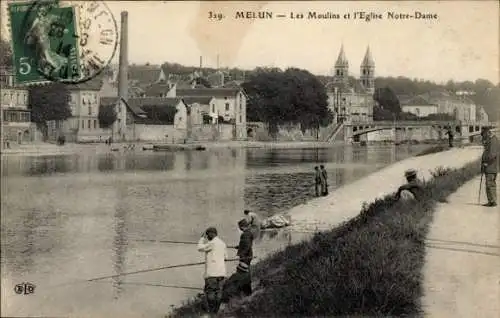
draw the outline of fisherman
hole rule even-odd
[[[239,257],[239,261],[238,268],[240,269],[240,273],[244,273],[244,278],[240,287],[240,289],[244,294],[248,296],[252,293],[251,282],[250,266],[253,255],[253,250],[252,246],[254,237],[247,219],[243,219],[238,222],[238,227],[242,232],[238,246],[234,247],[237,249],[237,256]]]
[[[422,186],[417,178],[417,174],[416,170],[412,169],[408,169],[410,170],[405,171],[405,175],[407,182],[407,183],[399,187],[397,193],[395,194],[395,198],[396,200],[400,200],[402,196],[402,194],[407,192],[407,191],[411,193],[414,199],[418,200],[421,198],[423,189]]]
[[[261,222],[257,214],[247,209],[244,210],[245,217],[252,232],[254,238],[257,238],[261,228]]]
[[[198,251],[205,253],[205,285],[204,289],[206,310],[208,314],[216,314],[218,311],[221,303],[222,295],[222,287],[226,274],[225,260],[226,256],[226,245],[217,235],[217,230],[213,227],[209,227],[202,235],[197,245]]]
[[[446,133],[448,136],[449,147],[451,148],[453,147],[453,143],[454,135],[452,131],[451,126],[449,126]]]
[[[242,233],[240,237],[239,245],[234,247],[238,250],[237,254],[239,257],[239,262],[235,273],[228,279],[224,285],[222,300],[223,303],[228,303],[231,298],[237,296],[250,296],[252,292],[251,282],[250,265],[253,255],[252,247],[253,241],[253,236],[247,219],[243,219],[238,222],[238,226]]]
[[[328,185],[327,178],[328,180],[327,172],[325,169],[324,165],[320,165],[321,178],[321,182],[322,194],[324,196],[328,195]]]
[[[485,174],[486,193],[488,201],[484,206],[491,207],[497,207],[496,186],[496,180],[498,171],[500,164],[500,147],[498,139],[491,131],[488,127],[483,127],[481,133],[482,141],[484,149],[481,160],[481,173]]]
[[[315,193],[318,198],[320,195],[320,191],[322,184],[322,179],[321,172],[318,167],[319,166],[315,166],[314,168],[315,172]]]

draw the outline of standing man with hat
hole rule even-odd
[[[197,245],[198,251],[205,253],[205,286],[204,288],[206,309],[209,314],[216,314],[218,311],[221,303],[222,295],[222,285],[226,275],[225,259],[227,254],[226,251],[226,245],[217,235],[217,230],[213,227],[209,227],[201,237]]]
[[[409,191],[417,201],[421,199],[423,189],[422,186],[417,178],[417,174],[416,170],[412,169],[408,169],[410,170],[405,171],[405,175],[407,182],[407,183],[399,187],[394,199],[398,200],[401,198],[401,194],[404,192]]]
[[[482,141],[484,148],[481,160],[481,173],[485,175],[486,193],[488,201],[484,206],[491,207],[497,207],[496,186],[496,180],[498,171],[500,164],[500,148],[498,139],[491,131],[489,127],[483,127],[481,133]]]

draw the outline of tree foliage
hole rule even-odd
[[[115,122],[117,119],[117,114],[114,105],[100,105],[99,108],[98,116],[99,126],[106,129],[111,127]]]
[[[243,87],[248,96],[247,107],[247,120],[265,122],[268,126],[269,132],[273,135],[277,132],[280,125],[287,124],[300,124],[301,130],[310,129],[317,129],[321,126],[326,126],[333,120],[333,114],[329,111],[327,103],[327,96],[323,84],[313,75],[307,71],[295,68],[290,68],[283,72],[283,71],[277,68],[258,68],[249,78],[247,82],[243,83]]]
[[[373,99],[378,103],[379,107],[393,114],[400,114],[402,111],[400,103],[398,98],[396,94],[390,87],[386,86],[387,87],[376,88]]]
[[[54,120],[58,121],[68,119],[71,115],[71,111],[68,103],[70,99],[70,93],[66,85],[59,83],[51,83],[51,84],[35,86],[30,87],[29,92],[29,106],[32,112],[31,117],[33,122],[40,124],[45,124],[47,121]]]

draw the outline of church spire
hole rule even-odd
[[[345,54],[343,45],[342,43],[341,47],[337,60],[335,64],[336,67],[348,67],[348,61]]]
[[[368,46],[364,57],[360,67],[360,78],[361,82],[364,87],[369,93],[373,93],[375,89],[375,63],[371,54],[369,46]]]
[[[373,59],[370,51],[370,47],[368,46],[363,60],[361,66],[370,67],[375,67],[375,63]]]

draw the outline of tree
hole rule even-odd
[[[117,114],[114,105],[100,105],[99,108],[98,117],[99,125],[100,127],[105,129],[109,128],[114,124],[117,119]]]
[[[12,64],[12,54],[11,47],[9,43],[3,39],[0,38],[0,67],[10,67]]]
[[[72,116],[71,111],[68,103],[70,99],[70,93],[66,85],[61,83],[50,83],[52,84],[33,86],[29,88],[29,101],[28,105],[31,110],[31,120],[36,123],[39,129],[41,129],[46,139],[47,135],[47,121],[62,121]]]
[[[384,87],[375,90],[374,98],[377,102],[380,107],[391,112],[393,114],[398,114],[402,111],[399,100],[397,96],[393,90],[389,87]]]
[[[313,75],[307,71],[295,68],[290,68],[285,71],[275,68],[256,68],[248,81],[242,84],[248,97],[247,108],[247,117],[249,121],[258,121],[266,123],[270,134],[275,137],[280,125],[287,124],[300,124],[301,130],[312,129],[319,129],[320,126],[328,125],[333,119],[333,114],[329,111],[327,103],[327,96],[323,84]]]

